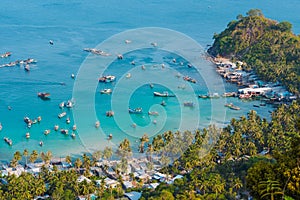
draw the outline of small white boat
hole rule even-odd
[[[155,96],[164,97],[175,97],[175,95],[174,94],[170,94],[166,91],[162,92],[164,93],[157,92],[153,92],[154,97]]]
[[[156,42],[152,42],[150,43],[153,47],[157,47],[157,43]]]
[[[44,134],[47,135],[50,133],[50,130],[48,129],[44,131]]]
[[[131,78],[131,74],[129,73],[127,73],[126,76],[127,79]]]
[[[71,134],[71,136],[74,140],[76,136],[74,132]]]
[[[146,70],[146,67],[143,65],[141,66],[142,70]]]
[[[98,121],[95,122],[95,127],[98,128],[100,127],[100,122]]]
[[[184,102],[184,106],[189,107],[194,107],[194,103],[192,102]]]
[[[72,108],[74,105],[74,103],[70,100],[68,100],[65,106],[68,108]]]
[[[63,134],[68,135],[68,129],[62,129],[59,131]]]
[[[66,116],[67,113],[65,112],[63,112],[59,114],[58,117],[59,118],[64,118],[62,117]]]
[[[65,102],[61,102],[59,105],[60,108],[64,108],[65,106]]]
[[[0,131],[1,131],[3,127],[2,128],[2,123],[0,123]]]
[[[109,76],[101,76],[103,77],[99,78],[99,82],[106,82],[107,83],[115,81],[116,77],[111,75],[107,75]]]
[[[59,127],[59,125],[55,125],[54,128],[55,131],[58,131]]]
[[[12,146],[12,140],[6,137],[4,137],[4,141],[9,145]]]
[[[42,119],[42,117],[40,116],[37,117],[37,122],[40,122]]]
[[[160,114],[158,112],[154,111],[150,111],[149,110],[148,115],[158,116]]]
[[[104,89],[99,92],[102,94],[111,94],[112,92],[112,90],[110,89]]]
[[[127,44],[131,43],[131,40],[125,40],[126,45]]]
[[[111,111],[107,111],[106,114],[107,117],[111,117],[114,116],[114,112],[110,110]]]
[[[30,133],[28,131],[25,136],[27,140],[28,139],[30,138]]]
[[[66,123],[69,124],[70,123],[70,119],[69,116],[66,120]]]
[[[75,131],[76,131],[77,127],[75,124],[72,126],[72,130]]]
[[[160,104],[160,105],[165,106],[166,106],[166,102],[164,101],[163,100]]]
[[[49,40],[49,44],[52,45],[55,43],[51,40]]]
[[[123,55],[122,54],[118,54],[117,57],[120,61],[121,60],[123,59]]]
[[[39,144],[41,146],[43,146],[43,141],[40,141]]]
[[[30,71],[30,67],[29,64],[26,64],[24,68],[25,71]]]
[[[75,79],[75,75],[73,74],[71,74],[71,78],[74,79]]]

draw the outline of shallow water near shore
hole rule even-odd
[[[161,62],[166,64],[165,71],[175,69],[184,75],[195,77],[199,83],[195,85],[191,84],[195,94],[207,93],[207,88],[203,80],[194,69],[187,67],[181,67],[178,63],[172,64],[172,57],[181,58],[177,55],[162,51],[142,50],[128,53],[123,61],[114,61],[106,72],[117,76],[117,81],[113,83],[104,85],[99,83],[95,95],[95,103],[96,117],[101,121],[101,129],[93,129],[100,135],[94,138],[84,129],[78,130],[75,140],[52,129],[56,123],[62,128],[70,129],[74,123],[72,109],[63,108],[71,120],[70,125],[66,124],[65,119],[58,119],[57,115],[62,112],[58,105],[63,101],[72,100],[73,85],[75,81],[70,77],[72,73],[76,74],[81,65],[89,54],[82,49],[87,47],[94,48],[100,43],[113,35],[129,29],[152,26],[173,29],[183,33],[192,38],[205,48],[212,43],[213,34],[222,31],[230,21],[234,19],[240,13],[244,15],[250,8],[258,8],[262,10],[266,17],[281,21],[290,21],[293,25],[293,29],[296,34],[300,34],[300,16],[295,14],[300,6],[295,0],[286,2],[278,1],[267,2],[255,1],[244,2],[228,1],[180,1],[175,3],[171,1],[154,1],[150,3],[128,1],[118,2],[78,1],[53,3],[53,1],[34,2],[24,4],[20,2],[4,1],[0,9],[0,34],[1,38],[0,53],[11,51],[13,56],[6,58],[0,58],[0,65],[21,59],[33,58],[37,60],[36,64],[30,65],[30,72],[25,72],[23,67],[0,68],[0,121],[4,129],[0,132],[0,160],[10,159],[15,151],[31,150],[46,151],[51,150],[55,157],[78,154],[88,150],[103,148],[107,145],[116,144],[126,137],[130,138],[135,149],[135,142],[144,132],[137,133],[130,123],[125,127],[118,127],[114,119],[105,116],[105,112],[110,109],[112,95],[102,95],[98,92],[103,88],[116,86],[119,80],[127,71],[144,64],[147,68],[143,74],[157,70],[161,70]],[[132,93],[128,107],[122,109],[126,110],[130,107],[143,107],[144,115],[131,115],[131,119],[139,126],[148,126],[149,130],[148,135],[159,126],[163,126],[159,133],[168,130],[176,130],[180,127],[181,116],[179,111],[182,102],[178,102],[177,98],[170,98],[164,99],[168,105],[164,108],[167,114],[166,123],[162,124],[160,118],[146,115],[149,109],[162,109],[158,107],[150,107],[154,104],[159,104],[163,99],[159,97],[153,97],[153,91],[164,91],[169,89],[156,83],[152,89],[146,83]],[[226,109],[226,121],[218,120],[218,115],[211,119],[211,104],[210,100],[198,99],[199,109],[200,128],[207,126],[211,121],[219,125],[228,123],[232,117],[238,117],[247,113],[252,108],[263,117],[270,119],[270,112],[274,108],[270,105],[258,108],[253,106],[261,101],[244,102],[234,98],[227,98],[226,101],[238,106],[242,109],[237,111]],[[42,121],[28,129],[23,121],[25,115],[31,118],[42,117]],[[95,116],[82,116],[81,120],[85,122],[90,129],[94,128]],[[45,101],[37,97],[37,92],[51,92],[51,100]],[[236,91],[237,87],[228,83],[224,83],[226,91]],[[9,146],[3,141],[2,137],[8,137],[12,139],[13,145]],[[183,108],[183,112],[195,114],[195,110],[188,108]],[[214,65],[203,60],[207,68],[214,70]],[[217,102],[223,107],[224,98],[211,100]],[[45,129],[51,129],[51,133],[45,137],[43,133]],[[89,137],[92,143],[85,143],[80,139]],[[112,132],[114,140],[110,141],[105,139]],[[136,59],[136,66],[129,65],[132,59]],[[219,77],[217,73],[211,77],[206,77],[213,80]],[[26,132],[30,132],[30,139],[25,138]],[[38,146],[41,140],[45,143],[43,147]],[[49,45],[49,40],[54,40],[54,45]],[[6,107],[11,106],[11,111]],[[155,69],[154,65],[160,66]],[[157,124],[152,123],[155,119]],[[75,105],[74,112],[76,107],[81,105]]]

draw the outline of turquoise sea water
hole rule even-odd
[[[80,123],[76,117],[76,124],[84,124],[88,127],[78,127],[77,136],[75,140],[58,132],[53,132],[53,127],[56,123],[62,128],[71,128],[74,122],[67,125],[64,118],[60,120],[56,117],[61,111],[58,106],[60,102],[70,100],[73,94],[74,80],[69,77],[72,73],[76,74],[89,54],[82,50],[87,47],[94,48],[100,43],[115,34],[131,29],[146,27],[159,27],[171,29],[185,34],[195,40],[205,49],[207,44],[211,44],[213,34],[222,31],[230,21],[234,19],[239,14],[245,14],[251,8],[258,8],[262,10],[265,16],[280,21],[290,21],[293,25],[293,29],[296,34],[300,34],[300,15],[296,15],[300,6],[296,0],[284,1],[233,1],[210,0],[196,1],[108,1],[22,1],[4,1],[0,9],[0,54],[11,50],[12,56],[8,58],[0,58],[0,64],[8,63],[15,60],[31,58],[38,60],[37,64],[30,66],[31,70],[28,74],[20,67],[0,68],[0,121],[4,129],[0,132],[0,161],[10,158],[15,151],[24,149],[44,151],[51,150],[55,156],[74,154],[106,146],[109,142],[105,139],[110,132],[114,135],[111,143],[116,144],[125,137],[129,137],[133,143],[144,133],[131,127],[131,123],[118,125],[114,118],[107,118],[104,113],[111,108],[112,98],[122,100],[122,91],[130,91],[133,81],[129,79],[127,84],[118,85],[118,81],[130,70],[138,69],[139,77],[147,76],[152,73],[161,73],[161,63],[165,64],[166,81],[176,76],[171,69],[175,69],[183,75],[188,75],[197,79],[197,85],[189,84],[195,94],[207,92],[206,84],[201,76],[195,69],[186,67],[187,61],[175,54],[169,52],[147,49],[132,51],[125,54],[123,60],[113,62],[107,69],[106,74],[113,74],[118,78],[115,83],[99,84],[94,92],[94,105],[85,105],[87,109],[92,109],[96,110],[96,116],[80,116]],[[186,127],[193,123],[194,115],[199,116],[199,127],[204,127],[212,121],[217,124],[225,122],[217,118],[222,116],[223,112],[211,117],[211,101],[198,99],[199,110],[182,107],[182,102],[175,98],[169,98],[165,100],[167,105],[164,109],[158,104],[163,100],[159,97],[153,97],[153,91],[175,91],[162,85],[155,84],[152,90],[148,82],[140,83],[140,87],[134,90],[126,107],[116,108],[116,115],[118,109],[128,118],[141,127],[147,127],[149,135],[152,130],[156,133],[157,127],[161,127],[158,132],[162,132],[166,130],[175,130],[181,126],[182,115],[191,117],[184,118]],[[236,99],[229,100],[243,109],[239,111],[226,110],[225,124],[233,117],[238,117],[247,113],[250,109],[254,109],[264,117],[269,118],[269,112],[273,107],[257,108],[252,107],[258,102],[243,102]],[[144,114],[151,110],[156,110],[166,114],[164,119],[159,117],[150,117],[146,114],[129,116],[126,110],[130,107],[143,107]],[[24,116],[32,118],[42,115],[42,121],[28,129],[23,121]],[[111,88],[121,92],[116,96],[101,95],[98,91],[105,88]],[[43,101],[37,97],[37,93],[42,91],[51,92],[51,100]],[[175,90],[187,100],[191,100],[190,93],[180,90]],[[1,138],[8,137],[13,140],[13,147],[8,146]],[[101,123],[101,129],[92,129],[97,118]],[[225,83],[226,89],[232,91],[236,90],[235,86]],[[203,60],[203,66],[213,70],[213,66]],[[73,119],[72,110],[65,109],[67,115]],[[47,137],[43,133],[45,129],[51,129],[51,133]],[[213,80],[219,78],[216,74],[205,78]],[[25,137],[25,132],[30,132],[31,137],[28,141]],[[76,104],[74,108],[74,112],[84,105]],[[147,69],[143,72],[139,69],[143,63]],[[42,148],[38,144],[41,139],[45,143]],[[135,66],[129,65],[132,60],[137,61]],[[183,62],[185,67],[179,66],[179,59]],[[48,40],[53,40],[55,45],[49,45]],[[223,100],[219,98],[219,105],[223,106]],[[171,62],[173,58],[177,59],[176,63]],[[11,110],[7,110],[7,106],[12,106]],[[152,124],[155,119],[157,124]],[[95,58],[91,56],[90,60]]]

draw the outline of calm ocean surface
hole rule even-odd
[[[207,94],[207,89],[201,76],[192,68],[183,68],[171,62],[173,57],[185,63],[189,62],[178,56],[164,51],[155,51],[148,49],[129,52],[122,61],[115,61],[107,69],[104,74],[113,74],[118,78],[115,83],[99,84],[95,92],[94,99],[95,104],[86,108],[96,110],[96,116],[80,116],[80,124],[85,124],[86,128],[78,126],[75,139],[54,131],[53,127],[56,123],[62,128],[71,129],[73,124],[73,113],[79,105],[75,105],[73,111],[64,108],[71,120],[71,124],[66,124],[65,118],[59,120],[57,116],[62,110],[58,107],[59,103],[72,98],[74,80],[70,78],[72,73],[76,74],[88,55],[82,48],[94,48],[100,43],[115,34],[131,29],[146,27],[159,27],[171,29],[183,33],[195,40],[205,49],[208,44],[212,44],[212,34],[221,32],[231,20],[235,19],[238,14],[244,14],[251,8],[260,8],[266,17],[281,21],[290,21],[293,25],[293,30],[296,34],[300,34],[300,15],[297,14],[300,8],[299,2],[295,0],[281,1],[277,0],[259,1],[212,0],[190,1],[138,1],[55,1],[46,0],[42,1],[8,1],[4,0],[0,8],[0,54],[11,51],[13,56],[6,58],[0,58],[0,65],[14,61],[32,58],[38,60],[37,64],[30,65],[31,71],[26,73],[22,67],[0,68],[0,118],[3,128],[0,134],[0,161],[10,158],[15,151],[25,149],[43,151],[51,150],[56,157],[102,148],[110,144],[116,144],[127,136],[134,144],[145,132],[139,132],[128,124],[117,125],[114,118],[107,118],[104,113],[111,108],[112,98],[119,98],[122,102],[122,97],[102,95],[98,92],[102,89],[111,87],[113,91],[122,77],[135,67],[129,64],[134,59],[137,67],[143,64],[148,68],[141,76],[156,70],[155,65],[167,64],[166,70],[174,69],[185,75],[189,75],[197,79],[198,83],[191,86],[195,94]],[[137,126],[146,127],[150,136],[151,132],[160,133],[167,130],[176,130],[180,127],[189,127],[195,113],[200,118],[199,127],[204,127],[212,122],[218,124],[227,123],[233,117],[244,115],[251,109],[255,109],[262,117],[270,118],[269,113],[273,108],[268,105],[264,108],[254,108],[253,104],[258,102],[243,102],[236,99],[227,100],[242,108],[238,111],[226,110],[225,120],[219,120],[225,113],[220,113],[212,117],[210,100],[197,99],[200,111],[196,109],[182,108],[182,103],[176,98],[165,99],[167,105],[164,109],[158,105],[163,99],[158,97],[153,97],[153,91],[175,91],[158,84],[154,84],[154,88],[150,88],[146,81],[138,88],[132,91],[127,107],[118,109],[125,109],[128,118],[128,107],[142,107],[145,114],[141,115],[131,115],[131,119]],[[29,130],[23,120],[26,115],[32,119],[42,115],[42,120],[40,124],[34,124]],[[147,113],[149,109],[166,113],[166,121],[159,117],[149,117]],[[37,97],[37,92],[51,92],[51,100],[43,101]],[[9,146],[2,140],[3,136],[13,139],[13,145]],[[119,92],[133,87],[128,80],[126,87],[120,85]],[[94,124],[97,118],[101,123],[101,129],[95,129]],[[236,87],[225,83],[226,90],[235,91]],[[184,119],[185,124],[181,126],[182,114],[191,117]],[[187,101],[190,93],[185,93],[182,89],[181,93]],[[45,129],[51,129],[51,133],[45,137],[43,133]],[[111,132],[114,139],[109,143],[106,139]],[[219,75],[215,74],[205,78],[215,80]],[[30,132],[30,139],[25,138],[25,132]],[[204,65],[213,69],[212,65],[204,61]],[[224,99],[219,99],[220,104],[223,110]],[[41,140],[45,143],[43,147],[38,146]],[[54,45],[49,45],[49,40],[54,40]],[[12,109],[8,110],[9,105]]]

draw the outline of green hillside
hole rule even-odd
[[[261,11],[257,9],[253,9],[247,12],[247,16],[238,15],[236,20],[231,21],[223,32],[214,35],[214,42],[211,48],[209,48],[208,53],[213,56],[216,57],[220,56],[232,59],[237,59],[247,63],[243,68],[245,70],[254,70],[263,80],[275,82],[278,81],[282,84],[287,87],[288,90],[300,96],[300,36],[296,36],[291,30],[293,26],[288,22],[278,22],[264,17]]]

